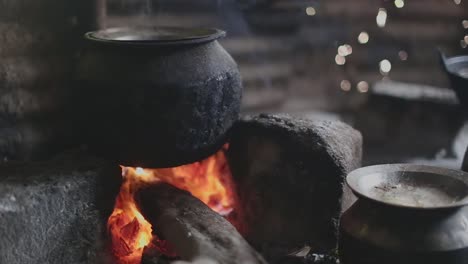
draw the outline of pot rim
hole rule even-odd
[[[381,199],[378,195],[373,195],[366,190],[363,189],[360,180],[363,176],[376,175],[380,173],[388,174],[402,172],[415,172],[433,174],[439,175],[448,179],[459,181],[459,182],[464,184],[468,191],[468,173],[462,171],[444,168],[425,165],[411,164],[382,164],[380,165],[376,165],[359,168],[349,173],[346,179],[347,184],[352,191],[357,197],[372,201],[383,205],[400,208],[423,210],[429,210],[452,209],[462,207],[468,205],[468,194],[462,197],[455,202],[443,204],[423,206],[404,204]]]
[[[451,74],[455,75],[461,78],[465,79],[468,78],[463,76],[458,72],[453,70],[452,66],[458,64],[466,64],[467,67],[468,65],[468,55],[457,55],[459,56],[447,57],[443,56],[443,62],[445,65],[446,70]]]
[[[85,33],[84,38],[95,43],[125,46],[168,46],[181,45],[200,44],[213,41],[226,36],[226,32],[216,28],[198,28],[180,27],[160,26],[156,27],[144,26],[139,26],[135,27],[114,27]]]

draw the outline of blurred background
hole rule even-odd
[[[468,54],[468,0],[68,0],[12,0],[0,2],[0,161],[41,159],[74,145],[81,137],[72,138],[86,124],[74,123],[67,111],[81,113],[80,109],[88,107],[86,102],[71,108],[68,103],[75,93],[71,82],[80,52],[84,32],[101,27],[137,26],[156,26],[216,27],[227,30],[228,36],[219,41],[239,64],[245,88],[242,109],[245,114],[265,112],[270,113],[284,113],[314,119],[342,120],[360,130],[364,137],[364,165],[391,162],[416,162],[459,168],[468,144],[468,127],[465,123],[465,116],[440,61],[438,48],[448,56]]]
[[[447,56],[468,54],[468,1],[463,0],[236,0],[107,0],[105,21],[106,27],[134,25],[155,25],[218,27],[227,31],[229,35],[220,42],[238,62],[243,78],[244,86],[243,113],[272,112],[284,112],[308,118],[341,120],[352,125],[363,133],[365,144],[364,164],[391,162],[414,162],[435,164],[441,166],[459,168],[468,143],[468,128],[454,92],[450,88],[447,77],[441,66],[437,51],[439,47]]]

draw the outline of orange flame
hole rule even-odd
[[[114,210],[108,221],[108,228],[111,236],[113,252],[117,260],[118,264],[140,264],[144,248],[150,245],[153,240],[159,242],[157,238],[152,236],[152,227],[150,223],[145,220],[135,203],[134,196],[137,191],[145,184],[150,184],[160,182],[164,182],[172,185],[180,189],[186,190],[206,204],[215,211],[223,215],[227,215],[233,210],[235,198],[230,170],[228,166],[224,150],[228,147],[226,145],[222,150],[206,159],[202,161],[187,165],[172,168],[158,169],[148,169],[128,167],[122,167],[122,175],[124,179],[120,192],[117,198]],[[164,246],[164,241],[160,243]]]

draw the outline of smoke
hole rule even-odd
[[[221,27],[228,32],[229,36],[239,38],[253,38],[258,37],[252,30],[246,18],[245,13],[247,9],[251,8],[257,4],[261,4],[265,2],[264,0],[217,0],[218,12],[222,26]],[[268,58],[262,57],[255,52],[254,52],[248,56],[249,59],[245,63],[251,64],[259,66],[269,64]],[[261,84],[261,88],[266,90],[274,88],[270,77],[259,71],[257,75]],[[242,69],[242,65],[240,62],[240,66]]]
[[[131,13],[130,18],[121,19],[116,21],[112,26],[150,26],[154,27],[163,26],[208,27],[215,27],[225,30],[228,34],[228,38],[223,41],[227,44],[233,38],[238,45],[254,45],[257,40],[262,41],[263,36],[253,31],[246,17],[246,12],[250,12],[258,6],[264,4],[265,0],[107,0],[108,2],[119,1],[124,9],[124,13]],[[247,51],[251,54],[241,54],[240,58],[236,58],[236,52],[228,50],[237,61],[241,69],[245,66],[257,72],[255,80],[247,80],[245,87],[246,91],[261,90],[269,90],[274,88],[273,78],[263,71],[265,65],[269,65],[272,62],[265,52]],[[240,50],[253,50],[249,47],[246,49],[241,48]],[[254,83],[255,87],[248,87]]]
[[[142,3],[138,12],[136,16],[137,18],[137,24],[146,25],[150,25],[154,24],[153,19],[154,14],[152,13],[154,12],[153,7],[153,0],[139,0],[143,2]],[[159,4],[155,6],[159,7]]]
[[[146,0],[145,3],[143,13],[144,11],[144,14],[149,16],[151,15],[153,10],[152,8],[153,4],[152,6],[152,0]]]
[[[248,35],[252,33],[248,24],[241,9],[239,4],[239,0],[217,0],[217,10],[218,16],[222,25],[225,30],[229,32],[229,34],[237,36]]]

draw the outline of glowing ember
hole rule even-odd
[[[386,75],[391,71],[392,65],[389,60],[386,59],[382,60],[379,64],[379,66],[381,74]]]
[[[462,23],[462,25],[464,29],[468,29],[468,20],[463,20]]]
[[[369,84],[365,81],[361,81],[357,84],[357,88],[360,93],[367,93],[369,89]]]
[[[339,55],[343,57],[347,56],[352,54],[352,48],[349,44],[345,44],[338,47],[338,53],[337,51],[338,55]]]
[[[315,16],[316,14],[316,9],[313,7],[307,7],[306,10],[306,14],[309,16]]]
[[[394,3],[397,8],[403,8],[405,4],[404,0],[395,0]]]
[[[351,82],[347,80],[342,80],[340,84],[341,89],[346,92],[350,91],[351,89]]]
[[[369,39],[370,38],[368,33],[364,31],[360,33],[358,37],[358,41],[360,44],[364,44],[368,43]]]
[[[143,251],[146,246],[154,246],[164,254],[172,255],[171,251],[164,242],[152,235],[152,227],[150,223],[146,221],[135,204],[134,195],[144,185],[164,182],[172,185],[180,189],[186,190],[206,204],[215,211],[223,215],[227,215],[233,210],[235,198],[230,170],[227,163],[224,151],[226,147],[214,155],[202,161],[191,164],[173,168],[157,169],[149,169],[126,167],[122,167],[124,181],[119,194],[116,200],[114,211],[108,221],[108,228],[111,235],[113,252],[119,264],[137,264],[141,262]]]
[[[376,18],[376,22],[378,26],[382,28],[385,27],[385,26],[387,22],[387,12],[385,8],[379,8],[379,10]]]
[[[338,54],[335,57],[335,63],[338,65],[344,65],[346,63],[346,59],[345,57]]]
[[[405,61],[408,59],[408,53],[406,51],[402,50],[398,52],[398,57],[399,55],[400,60]]]

